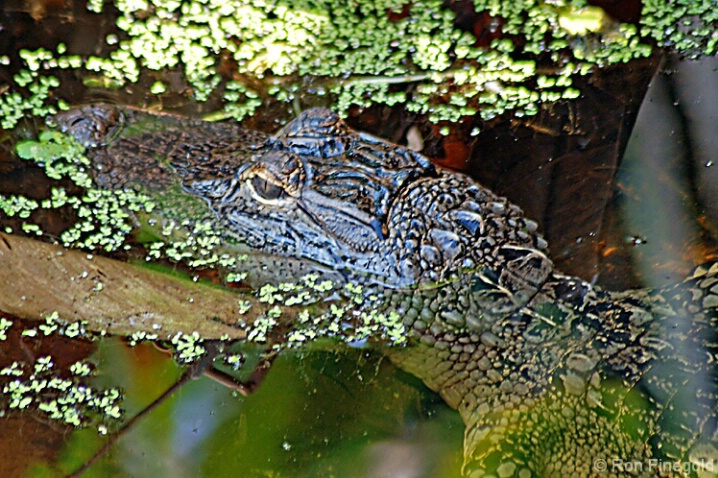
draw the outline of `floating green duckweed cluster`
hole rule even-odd
[[[14,82],[17,89],[9,89],[0,95],[0,127],[4,129],[11,129],[22,119],[27,116],[43,117],[48,115],[57,113],[58,109],[67,109],[67,104],[61,100],[55,100],[51,98],[51,91],[61,85],[57,77],[50,75],[40,74],[38,61],[51,52],[41,49],[34,52],[24,50],[19,52],[20,58],[29,68],[23,69],[13,77]],[[2,57],[2,64],[9,57]],[[25,90],[25,95],[19,91]],[[75,66],[80,67],[81,63]]]
[[[245,361],[244,355],[240,354],[225,354],[223,359],[223,363],[227,366],[236,371],[241,368]]]
[[[77,427],[86,424],[93,415],[102,420],[122,418],[119,404],[123,395],[118,388],[100,389],[94,388],[84,383],[92,371],[92,366],[84,362],[78,362],[70,366],[71,377],[63,379],[55,373],[53,359],[48,356],[39,356],[31,367],[21,362],[14,362],[0,371],[0,375],[7,377],[15,377],[4,385],[2,392],[9,400],[9,409],[25,409],[34,407],[43,412],[52,420],[58,420]],[[28,374],[27,368],[32,369]]]
[[[82,426],[92,421],[102,422],[119,419],[121,415],[120,402],[123,396],[118,388],[99,388],[89,385],[88,381],[94,373],[94,366],[88,362],[80,361],[71,364],[64,372],[56,368],[52,356],[39,356],[31,363],[15,361],[0,370],[0,375],[4,384],[0,393],[8,399],[7,409],[23,409],[34,408],[46,414],[49,419],[56,420],[75,426]],[[21,335],[27,337],[58,335],[72,338],[88,336],[85,322],[66,323],[58,315],[56,311],[47,316],[37,327],[24,329]],[[5,337],[8,330],[14,323],[3,317],[0,321],[0,335]],[[104,422],[99,425],[105,427]]]
[[[318,274],[309,274],[296,284],[283,283],[277,286],[266,285],[257,292],[260,301],[269,304],[277,304],[265,314],[257,318],[249,325],[242,323],[248,332],[248,341],[265,342],[271,331],[279,324],[282,311],[278,305],[289,306],[297,305],[306,306],[320,302],[329,304],[327,312],[318,314],[305,309],[301,311],[285,337],[285,341],[274,344],[275,350],[303,345],[307,342],[326,337],[338,339],[352,345],[361,344],[369,341],[398,346],[405,345],[407,340],[406,330],[399,315],[395,312],[381,313],[376,311],[383,309],[381,298],[364,291],[362,286],[348,283],[343,286],[338,286],[327,280],[319,280]]]
[[[133,347],[142,342],[150,341],[154,341],[159,338],[157,334],[152,333],[148,333],[144,331],[136,331],[126,338],[129,345]]]
[[[642,5],[641,33],[646,36],[654,38],[660,45],[668,47],[694,58],[703,55],[715,55],[718,47],[718,30],[715,26],[718,22],[718,9],[715,0],[643,0]]]
[[[54,180],[68,179],[81,189],[76,193],[69,193],[64,187],[52,187],[50,197],[41,201],[36,201],[19,195],[9,196],[0,196],[0,211],[10,217],[16,216],[23,220],[22,228],[27,232],[42,234],[40,226],[31,221],[33,212],[41,208],[48,210],[52,209],[69,208],[74,211],[78,219],[71,227],[61,233],[60,238],[66,247],[80,247],[90,250],[100,248],[110,252],[126,246],[125,238],[133,229],[131,215],[140,212],[151,212],[155,206],[148,198],[131,190],[121,191],[111,191],[94,188],[87,170],[90,161],[83,155],[83,148],[71,138],[54,131],[45,131],[40,134],[38,141],[23,141],[17,145],[17,152],[22,158],[34,161],[42,166],[47,176]]]
[[[205,355],[206,351],[205,347],[202,344],[203,341],[197,331],[190,334],[178,333],[170,337],[170,342],[174,348],[174,355],[176,360],[181,363],[190,363],[198,360]]]
[[[221,232],[214,219],[208,217],[191,219],[187,218],[173,217],[177,214],[184,215],[184,209],[171,207],[166,209],[160,208],[164,218],[152,220],[161,222],[162,227],[147,245],[148,249],[146,257],[147,262],[163,258],[167,258],[176,262],[182,262],[193,268],[218,267],[225,271],[233,271],[226,274],[225,278],[226,282],[241,282],[246,277],[246,273],[236,271],[236,269],[247,256],[242,253],[237,253],[226,247],[227,239]],[[188,192],[183,195],[189,196]]]
[[[195,98],[202,102],[222,83],[217,68],[220,52],[229,52],[238,65],[238,73],[248,78],[272,78],[271,85],[261,93],[283,99],[292,98],[300,89],[297,77],[318,77],[310,93],[334,95],[337,109],[344,112],[351,105],[367,106],[373,103],[406,103],[409,109],[429,114],[433,120],[457,119],[478,113],[487,118],[506,109],[534,112],[539,101],[576,96],[570,88],[571,76],[594,67],[647,55],[651,48],[641,44],[633,26],[611,24],[600,9],[586,7],[583,1],[521,2],[474,1],[477,12],[487,11],[495,18],[498,29],[516,39],[516,45],[506,37],[495,40],[489,48],[477,47],[476,37],[455,27],[453,12],[445,8],[442,0],[427,0],[407,4],[404,0],[364,1],[345,4],[326,0],[305,0],[290,3],[251,1],[228,3],[205,0],[182,2],[117,0],[116,5],[121,14],[116,25],[129,36],[118,43],[118,52],[127,52],[141,67],[153,70],[183,66],[186,79],[193,88]],[[261,104],[259,92],[236,80],[225,85],[226,115],[240,119]],[[517,59],[529,54],[537,56],[549,52],[558,81],[527,93],[521,84],[534,81],[537,69],[534,60]],[[105,76],[119,81],[118,70],[108,64]],[[408,96],[405,88],[392,86],[414,84],[418,86]],[[436,100],[444,96],[451,98],[449,102]],[[587,34],[595,38],[584,41]],[[133,74],[137,66],[128,69]]]
[[[44,323],[40,323],[37,328],[43,335],[48,336],[53,334],[62,335],[71,338],[87,338],[91,336],[87,329],[88,322],[83,321],[68,322],[60,318],[59,314],[55,311],[54,311],[45,317]],[[34,335],[31,331],[35,329],[26,329],[23,333],[30,331],[30,335]]]
[[[716,4],[710,0],[652,0],[644,2],[640,26],[614,22],[600,8],[587,5],[585,0],[524,0],[516,2],[473,0],[475,12],[490,15],[485,33],[496,38],[481,46],[472,33],[455,27],[455,13],[445,7],[443,0],[364,0],[348,3],[325,0],[299,0],[291,2],[193,0],[184,2],[160,0],[114,0],[120,34],[112,33],[105,40],[113,50],[105,57],[79,57],[61,44],[54,50],[19,51],[19,59],[25,66],[14,78],[15,86],[0,96],[0,114],[3,128],[10,128],[26,114],[44,116],[66,105],[51,98],[50,92],[60,84],[53,72],[65,69],[85,69],[87,85],[115,88],[138,81],[143,70],[165,71],[181,69],[196,101],[222,95],[225,110],[211,116],[241,119],[272,98],[284,102],[300,97],[309,105],[328,102],[341,112],[353,105],[405,103],[408,109],[428,114],[432,121],[453,120],[478,114],[487,119],[508,110],[531,115],[541,103],[574,98],[580,93],[571,86],[573,78],[599,67],[650,55],[649,38],[690,55],[714,54],[718,42]],[[220,72],[221,58],[230,57],[236,70],[229,81]],[[156,80],[149,89],[155,94],[165,94],[168,81]],[[100,13],[103,2],[88,1],[88,11]],[[311,98],[330,95],[328,99]]]
[[[7,339],[7,332],[12,325],[13,323],[12,321],[4,317],[0,317],[0,341],[3,341]]]

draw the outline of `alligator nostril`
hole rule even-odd
[[[79,117],[75,119],[70,123],[71,128],[72,127],[74,127],[80,123],[85,121],[85,118],[81,117]]]

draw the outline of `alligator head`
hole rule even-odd
[[[363,283],[377,282],[386,287],[397,288],[444,281],[464,271],[474,273],[474,289],[484,291],[493,311],[509,312],[532,297],[551,274],[552,267],[544,252],[547,243],[536,234],[537,224],[524,218],[519,209],[462,175],[436,170],[426,158],[410,150],[352,130],[331,111],[312,108],[288,124],[267,143],[271,146],[259,152],[230,179],[202,181],[186,184],[189,190],[206,198],[228,229],[255,248],[278,255],[309,261],[351,277]]]
[[[472,292],[487,309],[503,315],[525,304],[550,276],[553,266],[544,253],[547,243],[536,233],[537,223],[525,219],[518,208],[462,175],[439,170],[417,152],[350,129],[334,112],[319,108],[306,111],[271,137],[227,125],[219,125],[99,103],[68,111],[55,118],[59,126],[89,147],[98,182],[118,187],[161,182],[165,178],[179,176],[185,190],[206,200],[221,223],[223,230],[249,247],[255,265],[267,272],[256,276],[260,282],[288,280],[293,275],[317,272],[339,279],[399,288],[442,282],[465,271],[471,272]]]
[[[421,178],[437,176],[428,160],[409,150],[391,145],[351,130],[332,112],[322,109],[313,109],[304,113],[284,127],[250,158],[238,166],[236,174],[229,178],[186,181],[185,185],[189,191],[207,199],[226,229],[252,248],[262,252],[315,264],[318,270],[339,272],[343,276],[355,275],[368,276],[379,282],[396,286],[411,284],[416,278],[402,270],[402,260],[398,250],[390,245],[396,240],[391,216],[396,196]]]

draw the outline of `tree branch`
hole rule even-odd
[[[178,332],[190,333],[196,331],[205,339],[215,339],[224,336],[234,340],[246,338],[246,331],[237,325],[239,317],[249,324],[270,307],[253,297],[185,280],[130,264],[17,236],[0,233],[0,311],[28,320],[39,320],[56,311],[62,319],[69,321],[85,320],[90,331],[124,335],[140,331],[170,336]],[[299,311],[299,307],[283,307],[283,316],[291,320]],[[239,314],[238,300],[248,300],[252,308],[244,315]]]

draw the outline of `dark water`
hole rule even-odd
[[[654,287],[679,280],[682,269],[709,257],[715,257],[715,242],[718,223],[718,123],[718,100],[715,94],[718,89],[717,61],[714,57],[697,62],[682,61],[672,58],[667,60],[661,72],[654,80],[644,102],[621,169],[617,177],[620,210],[628,238],[645,239],[645,243],[636,244],[631,255],[634,266],[643,279],[643,286]]]
[[[393,367],[376,352],[345,348],[284,354],[274,364],[264,383],[255,394],[245,397],[205,377],[189,383],[122,437],[108,455],[82,475],[150,477],[170,476],[343,477],[453,477],[459,474],[463,425],[457,414],[413,377]],[[715,59],[698,62],[671,61],[654,80],[642,107],[602,219],[594,230],[562,230],[569,243],[586,244],[581,251],[595,257],[596,264],[584,278],[615,287],[630,285],[661,286],[678,280],[690,267],[714,255],[718,206],[718,73]],[[76,431],[51,423],[35,413],[8,412],[0,421],[0,476],[57,476],[73,471],[91,456],[103,441],[94,428]],[[97,384],[124,387],[126,417],[134,415],[174,382],[182,371],[164,354],[147,345],[131,348],[118,339],[102,340],[96,350],[82,343],[61,344],[98,364]],[[94,24],[77,18],[60,19],[52,10],[35,22],[17,1],[4,11],[1,48],[37,47],[45,40],[66,36],[81,50],[93,51],[95,40],[113,28],[108,18]],[[0,168],[0,186],[4,194],[42,189],[36,172],[19,171],[6,140]],[[108,95],[142,105],[145,99],[141,85]],[[98,95],[69,80],[67,97],[79,100]],[[192,105],[170,98],[168,107],[192,109]],[[0,358],[7,361],[13,352],[2,348]],[[518,201],[529,201],[545,192],[537,191]],[[31,120],[20,127],[31,132],[36,123]],[[583,193],[579,201],[591,201],[592,192]],[[552,218],[550,211],[537,219],[543,222]]]

